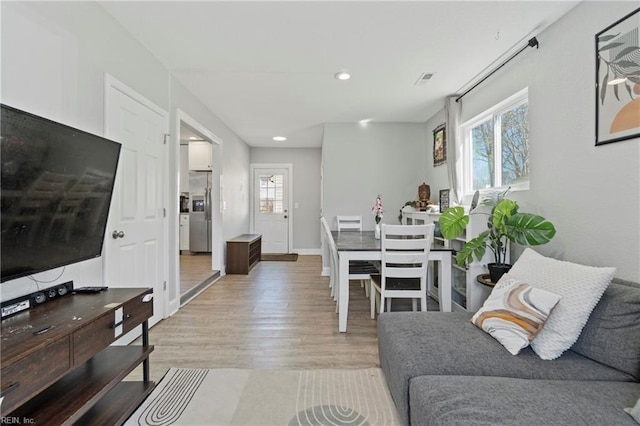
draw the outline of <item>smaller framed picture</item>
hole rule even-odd
[[[434,137],[433,148],[433,161],[434,167],[440,165],[445,164],[447,158],[446,145],[446,141],[445,124],[440,124],[433,132]]]
[[[449,188],[444,190],[440,190],[439,193],[439,203],[440,213],[441,213],[448,209],[450,204],[449,199],[450,192]]]

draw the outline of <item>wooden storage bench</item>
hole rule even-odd
[[[260,261],[261,255],[261,234],[244,234],[227,241],[227,255],[226,274],[248,274],[251,269]]]

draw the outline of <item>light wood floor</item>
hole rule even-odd
[[[296,262],[261,261],[248,275],[226,275],[181,309],[173,316],[160,322],[150,330],[150,343],[156,346],[150,358],[151,379],[158,381],[170,367],[207,368],[293,369],[351,368],[379,367],[375,320],[370,319],[369,302],[358,282],[351,282],[348,333],[338,333],[338,319],[328,285],[328,277],[321,277],[321,256],[300,256]]]
[[[180,269],[180,286],[181,294],[185,293],[208,278],[213,275],[212,266],[212,260],[211,253],[203,253],[191,254],[188,253],[179,255]]]
[[[150,343],[156,346],[150,358],[151,379],[158,381],[170,367],[211,368],[282,368],[301,369],[324,368],[362,368],[379,366],[375,321],[369,318],[369,302],[357,282],[352,282],[348,333],[337,333],[338,319],[328,285],[328,278],[321,276],[321,256],[300,256],[296,262],[261,262],[247,275],[226,275],[181,309],[173,316],[158,323],[150,331]]]

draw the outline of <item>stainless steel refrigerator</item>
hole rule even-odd
[[[212,225],[211,220],[212,216],[211,203],[211,183],[212,173],[207,171],[191,171],[189,175],[190,206],[189,219],[189,250],[192,252],[211,252],[211,247]]]

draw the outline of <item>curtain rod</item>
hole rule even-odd
[[[516,52],[510,57],[484,77],[458,97],[457,97],[455,101],[458,102],[466,95],[492,75],[513,59],[519,54],[529,47],[534,47],[539,48],[539,44],[535,36],[528,41],[527,45],[526,45]]]

